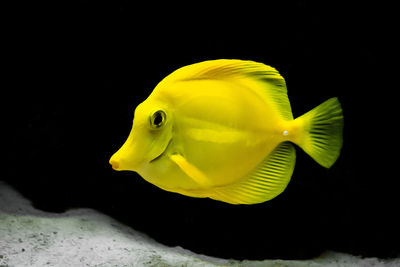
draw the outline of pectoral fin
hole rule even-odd
[[[197,167],[187,161],[182,155],[178,154],[173,154],[169,156],[172,161],[176,163],[185,174],[202,187],[209,187],[212,185],[211,183],[204,173],[200,171]]]

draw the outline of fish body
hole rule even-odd
[[[283,192],[291,178],[295,162],[295,151],[292,143],[299,145],[319,163],[325,167],[330,167],[336,160],[339,155],[342,143],[343,117],[339,101],[335,98],[330,99],[311,111],[294,120],[291,110],[284,79],[274,68],[257,62],[237,60],[210,60],[182,67],[166,77],[159,83],[147,99],[136,108],[132,129],[127,141],[109,160],[115,170],[130,170],[138,172],[145,180],[165,190],[193,197],[207,197],[233,204],[253,204],[270,200]]]

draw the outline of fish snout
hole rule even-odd
[[[137,171],[140,166],[142,162],[142,158],[141,154],[137,153],[138,149],[138,144],[137,142],[133,142],[132,134],[131,133],[127,140],[118,151],[113,154],[109,161],[110,164],[114,170],[120,171],[124,170]]]
[[[119,151],[116,153],[110,158],[109,163],[112,167],[114,170],[119,171],[125,170],[136,171],[139,167],[140,162],[139,162],[131,155],[125,155]]]
[[[112,157],[109,161],[109,163],[112,167],[114,170],[119,170],[119,162],[115,159]]]

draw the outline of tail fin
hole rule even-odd
[[[343,117],[340,103],[336,97],[334,97],[326,101],[318,106],[295,120],[296,124],[299,125],[298,134],[295,143],[298,145],[316,161],[324,167],[329,168],[333,165],[339,156],[343,140],[342,136],[343,132]]]

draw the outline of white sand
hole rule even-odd
[[[78,209],[59,214],[48,213],[34,209],[29,201],[23,198],[15,191],[4,183],[0,183],[0,266],[119,266],[255,266],[376,266],[400,266],[400,259],[385,260],[374,258],[365,258],[334,252],[328,252],[316,259],[300,261],[271,260],[259,261],[241,261],[221,259],[196,254],[179,247],[168,247],[160,244],[145,235],[134,230],[96,211],[88,209]]]

